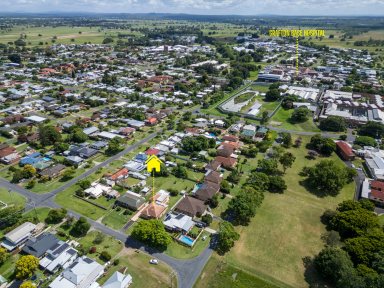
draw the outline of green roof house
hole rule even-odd
[[[268,129],[264,127],[260,127],[257,131],[256,133],[256,137],[264,137],[265,135],[268,131]]]
[[[115,203],[115,206],[119,205],[124,207],[133,209],[134,210],[140,210],[145,204],[145,198],[142,197],[136,193],[129,191],[127,191],[124,195],[118,198]]]
[[[42,171],[48,168],[49,166],[50,168],[50,164],[43,161],[39,161],[41,162],[38,162],[32,165],[32,167],[39,171]]]
[[[253,131],[247,130],[243,130],[242,134],[241,135],[241,136],[246,137],[252,140],[253,140],[254,135],[255,137],[255,132]]]

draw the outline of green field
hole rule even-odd
[[[132,284],[128,287],[133,288],[140,288],[144,287],[153,288],[153,287],[166,288],[170,287],[170,279],[169,275],[171,274],[172,270],[169,266],[164,263],[160,261],[158,265],[153,265],[148,262],[153,258],[145,253],[136,253],[131,249],[125,249],[120,257],[118,257],[120,263],[117,265],[110,268],[104,277],[100,278],[97,282],[102,285],[116,272],[126,267],[127,269],[126,274],[130,274],[132,278]],[[173,276],[173,287],[177,287],[177,278]]]
[[[321,132],[321,130],[317,128],[313,122],[311,116],[307,121],[303,122],[297,122],[291,119],[291,114],[293,111],[293,109],[286,109],[282,107],[280,107],[276,114],[272,117],[271,121],[282,122],[282,126],[273,125],[271,126],[284,129],[296,131],[315,132]]]
[[[311,270],[306,271],[302,259],[307,256],[314,256],[325,246],[319,236],[326,231],[325,225],[320,221],[320,217],[326,209],[334,209],[342,200],[353,199],[355,188],[355,182],[348,183],[336,197],[326,196],[321,190],[315,189],[306,185],[305,177],[300,176],[299,173],[304,166],[312,166],[324,159],[322,156],[315,160],[310,160],[305,157],[312,146],[308,144],[311,136],[301,135],[304,144],[299,148],[288,149],[297,157],[292,168],[289,168],[283,177],[288,187],[282,194],[266,192],[264,200],[256,215],[250,222],[248,226],[236,226],[236,230],[241,234],[240,239],[230,251],[219,258],[232,266],[279,287],[286,287],[281,282],[285,283],[287,287],[315,287],[321,283],[321,277]],[[343,163],[334,152],[329,158],[343,166]],[[204,271],[206,277],[210,277],[209,272]],[[295,140],[299,135],[292,135]],[[199,287],[208,287],[204,284]]]

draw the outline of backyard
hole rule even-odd
[[[235,104],[242,103],[250,100],[255,94],[254,92],[247,92],[245,93],[240,95],[235,98],[234,101]]]

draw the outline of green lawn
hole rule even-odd
[[[299,149],[293,147],[287,150],[297,156],[292,168],[288,168],[283,177],[288,187],[282,194],[265,192],[265,198],[260,208],[257,208],[257,213],[247,226],[236,226],[235,228],[241,236],[232,249],[221,258],[230,265],[254,276],[280,287],[285,286],[274,282],[282,282],[293,287],[316,287],[323,279],[312,270],[306,271],[302,259],[307,256],[313,257],[325,246],[319,236],[326,231],[325,225],[319,220],[325,209],[335,209],[338,203],[348,199],[353,199],[355,188],[355,182],[348,183],[335,197],[325,195],[323,191],[307,186],[305,177],[300,176],[299,173],[304,166],[312,166],[324,159],[329,158],[344,166],[342,162],[335,153],[328,157],[321,156],[317,159],[311,160],[306,158],[307,152],[313,148],[309,143],[311,136],[301,135],[303,143]],[[300,135],[292,135],[293,140]],[[283,170],[279,163],[279,170]]]
[[[76,169],[76,171],[72,178],[67,179],[63,178],[59,179],[60,178],[55,178],[51,180],[44,183],[37,182],[35,186],[32,188],[28,190],[30,190],[38,194],[46,193],[54,190],[60,187],[66,183],[81,175],[86,172],[86,168],[79,168],[81,169]]]
[[[101,286],[117,271],[125,267],[128,268],[125,274],[130,274],[132,278],[132,284],[128,287],[133,288],[153,287],[166,288],[170,288],[170,278],[169,276],[173,270],[163,262],[159,261],[159,265],[153,265],[148,262],[154,257],[152,257],[144,253],[136,253],[132,251],[134,249],[129,249],[126,254],[118,258],[120,262],[119,264],[110,268],[106,274],[106,276],[101,278],[97,281]],[[173,276],[173,287],[177,287],[177,278]]]
[[[109,167],[118,168],[122,168],[122,165],[126,163],[126,161],[120,160],[115,160],[113,161],[109,164],[108,165]]]
[[[163,176],[159,177],[155,176],[155,192],[156,192],[162,189],[166,191],[168,187],[171,188],[175,189],[179,191],[184,190],[191,188],[192,188],[195,183],[195,182],[185,179],[181,178],[177,178],[173,175],[172,174],[167,177],[163,177]],[[150,177],[145,181],[147,181],[147,185],[152,187],[153,185],[153,179],[154,178]],[[194,173],[189,172],[187,172],[192,174],[188,176],[194,179]],[[198,172],[196,172],[195,176],[197,177],[199,176]]]
[[[183,246],[179,244],[175,241],[173,241],[168,245],[167,249],[162,252],[174,258],[184,260],[195,258],[201,254],[208,244],[210,240],[211,234],[207,232],[203,232],[200,236],[198,241],[193,248],[193,249]],[[208,237],[204,242],[202,239],[206,234]]]
[[[75,192],[79,187],[77,183],[60,192],[55,198],[56,203],[73,211],[89,218],[93,220],[97,220],[107,212],[107,211],[92,204],[80,199],[73,196]],[[86,178],[92,182],[99,178],[103,175],[112,169],[103,168],[102,173],[93,173]]]
[[[307,121],[298,123],[290,119],[293,109],[287,109],[280,107],[276,114],[272,117],[271,121],[281,122],[284,123],[280,126],[275,126],[274,124],[274,127],[296,131],[315,132],[322,132],[315,125],[312,121],[312,120],[311,116]]]
[[[193,287],[195,288],[206,287],[215,287],[219,288],[224,287],[235,288],[246,288],[250,287],[259,288],[267,288],[282,287],[280,286],[275,286],[269,283],[249,274],[226,263],[221,261],[214,253],[213,256],[209,259],[199,277],[196,281]],[[208,277],[207,278],[206,274],[214,276]]]
[[[100,259],[98,254],[104,251],[107,251],[112,257],[113,258],[114,257],[123,249],[124,245],[123,243],[119,243],[119,241],[108,236],[104,234],[104,239],[102,243],[98,244],[97,244],[93,242],[96,237],[100,232],[101,231],[94,230],[89,232],[88,233],[85,237],[81,238],[78,242],[83,245],[87,247],[95,247],[97,248],[96,253],[92,254],[88,253],[86,256],[96,261],[101,264],[105,263],[104,259]]]
[[[36,213],[37,213],[38,217],[40,222],[45,222],[46,218],[47,218],[48,214],[51,209],[47,207],[40,207],[36,208],[36,212],[35,211],[35,209],[33,209],[29,211],[24,214],[23,213],[23,218],[29,218],[36,217]]]
[[[124,215],[124,212],[122,212],[126,209],[122,209],[121,211],[116,211],[116,209],[114,210],[102,219],[102,224],[103,224],[111,228],[116,230],[120,230],[130,219],[134,214],[133,212],[132,215]]]
[[[11,191],[11,194],[9,193],[7,189],[0,187],[0,200],[5,203],[9,205],[16,204],[14,205],[19,205],[23,206],[27,203],[27,199],[24,197],[16,193]]]

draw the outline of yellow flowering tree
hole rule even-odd
[[[28,256],[23,256],[21,259],[16,262],[16,277],[20,279],[30,277],[34,274],[33,273],[37,268],[39,264],[39,259],[31,255],[26,255]]]

